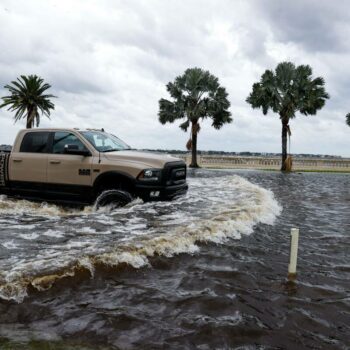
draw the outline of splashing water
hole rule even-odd
[[[222,244],[229,239],[238,239],[253,232],[254,226],[259,223],[272,224],[282,210],[275,199],[273,193],[235,175],[215,178],[193,178],[189,180],[190,189],[187,195],[170,202],[158,202],[144,203],[138,199],[125,207],[112,211],[106,208],[94,212],[93,207],[87,207],[82,210],[65,209],[51,204],[41,204],[20,200],[12,200],[0,196],[0,262],[1,266],[0,279],[0,298],[22,302],[30,285],[40,291],[48,289],[59,279],[66,277],[73,277],[77,271],[86,270],[93,276],[96,264],[114,267],[125,263],[137,268],[149,265],[149,258],[157,255],[169,257],[182,253],[194,254],[200,250],[200,243],[211,242]]]

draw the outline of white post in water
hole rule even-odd
[[[299,230],[299,229],[296,228],[292,228],[291,231],[291,239],[290,256],[290,260],[288,270],[288,279],[293,281],[296,277],[297,260],[298,250]]]

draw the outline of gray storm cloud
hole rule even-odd
[[[3,0],[0,5],[0,87],[22,74],[38,74],[53,86],[52,93],[58,97],[51,121],[43,119],[41,126],[105,127],[135,147],[152,148],[184,149],[188,136],[179,129],[177,124],[164,126],[159,124],[157,116],[159,99],[167,96],[165,85],[189,67],[198,66],[211,71],[228,90],[234,122],[218,131],[211,128],[209,123],[204,122],[199,139],[199,148],[208,150],[280,152],[280,123],[276,115],[263,116],[260,111],[251,109],[245,102],[253,84],[267,68],[272,69],[282,60],[291,60],[297,64],[311,64],[314,74],[324,76],[331,99],[317,116],[307,117],[298,115],[292,122],[292,152],[333,154],[350,156],[349,145],[350,129],[345,126],[344,117],[350,110],[349,96],[350,61],[348,4],[344,1],[237,1],[77,1],[17,1]],[[14,125],[11,113],[0,109],[0,143],[12,143],[18,129],[24,127],[24,122]],[[0,97],[7,92],[0,89]]]

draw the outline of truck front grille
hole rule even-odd
[[[163,183],[167,186],[175,185],[179,185],[184,183],[186,182],[186,178],[187,172],[186,165],[185,163],[181,161],[182,162],[175,162],[167,163],[164,168],[163,175]]]

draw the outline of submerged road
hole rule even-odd
[[[0,198],[0,349],[303,349],[350,349],[350,317],[350,176],[345,174],[283,174],[276,172],[213,170],[200,169],[189,173],[190,190],[187,195],[172,202],[143,204],[139,201],[113,212],[107,210],[95,212],[89,207],[81,211]],[[300,239],[297,284],[286,283],[289,252],[290,228],[300,227]]]

